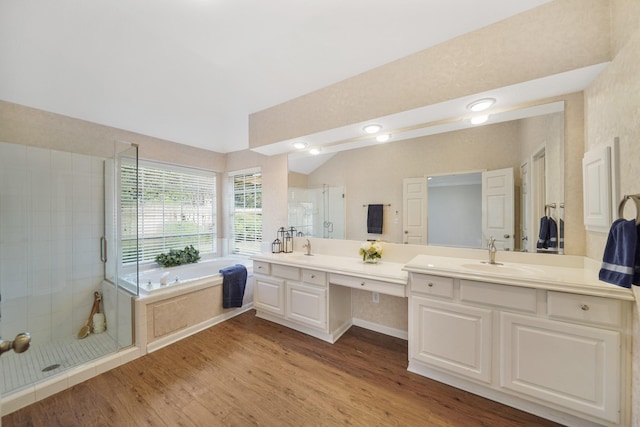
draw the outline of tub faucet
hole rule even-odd
[[[304,249],[305,247],[307,251],[305,255],[309,256],[313,255],[311,253],[311,244],[309,240],[310,239],[306,239],[306,241],[307,243],[303,245]]]
[[[495,259],[497,249],[495,245],[495,238],[491,235],[488,245],[489,260],[489,264],[496,264]]]

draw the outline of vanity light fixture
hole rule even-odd
[[[320,148],[313,148],[308,152],[312,155],[316,155],[320,154],[321,150]]]
[[[369,124],[364,127],[363,128],[364,132],[368,133],[369,134],[374,134],[378,132],[382,129],[382,125],[376,124]]]
[[[303,141],[296,141],[292,143],[292,146],[296,149],[301,150],[307,147],[308,145],[309,144]]]
[[[479,115],[471,118],[471,120],[470,120],[472,124],[477,125],[485,123],[488,120],[489,116],[490,115]]]
[[[492,98],[482,98],[484,99],[479,99],[468,104],[466,108],[472,111],[477,112],[483,111],[491,107],[496,101],[496,99]]]
[[[391,134],[381,134],[376,136],[376,141],[380,143],[384,143],[389,141],[391,138]]]

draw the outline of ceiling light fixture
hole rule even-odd
[[[380,143],[384,143],[389,141],[391,138],[391,134],[383,134],[376,136],[376,141]]]
[[[313,148],[308,152],[312,155],[316,155],[320,154],[321,150],[320,148]]]
[[[309,144],[303,141],[296,141],[292,143],[292,146],[296,149],[300,150],[306,148],[308,145]]]
[[[485,123],[488,120],[489,116],[490,115],[479,115],[471,118],[471,120],[470,120],[472,124],[477,125]]]
[[[476,112],[483,111],[491,107],[496,101],[496,99],[492,98],[484,98],[472,102],[468,104],[466,108],[472,111]]]
[[[374,134],[378,132],[382,129],[382,125],[376,124],[370,124],[368,125],[367,125],[363,128],[364,132],[368,133],[369,134]]]

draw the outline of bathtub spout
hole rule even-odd
[[[162,286],[166,286],[168,282],[168,277],[171,275],[169,274],[171,273],[167,272],[163,274],[160,279],[160,285]]]

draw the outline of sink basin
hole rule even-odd
[[[486,262],[478,262],[476,263],[462,264],[461,267],[467,269],[481,272],[501,274],[512,275],[531,275],[537,273],[541,273],[542,271],[536,268],[521,266],[509,265],[501,264],[503,263],[490,264]]]

